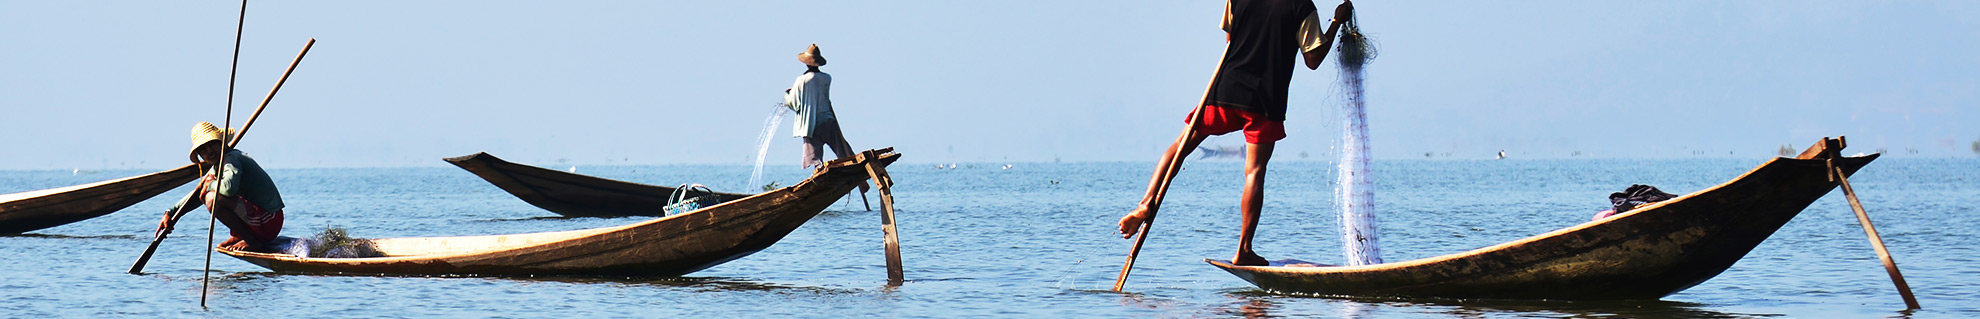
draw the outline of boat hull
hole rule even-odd
[[[1615,216],[1515,241],[1456,254],[1395,263],[1359,266],[1235,266],[1223,261],[1207,261],[1268,291],[1311,295],[1580,300],[1656,299],[1691,287],[1722,273],[1808,206],[1838,186],[1824,173],[1829,167],[1825,160],[1777,158],[1725,184]],[[1834,160],[1847,173],[1852,173],[1877,158],[1877,154]]]
[[[326,273],[367,275],[580,276],[680,276],[743,257],[769,247],[830,206],[867,177],[861,162],[837,161],[809,179],[789,187],[671,216],[623,226],[561,232],[488,236],[375,239],[376,246],[391,257],[363,258],[305,258],[292,255],[250,252],[221,249],[216,251],[280,272]],[[395,246],[445,252],[427,254],[397,255]],[[891,153],[873,160],[884,167],[899,157]]]
[[[669,187],[620,181],[525,165],[509,162],[485,153],[443,159],[470,172],[530,204],[564,216],[579,217],[665,216],[664,208],[669,202],[669,197],[676,189]],[[697,191],[693,196],[712,195],[728,200],[748,196],[743,194],[723,193],[704,194]]]
[[[185,184],[197,178],[196,168],[191,164],[177,168],[149,174],[95,183],[52,189],[0,195],[0,234],[16,234],[64,225],[109,214],[143,201]]]

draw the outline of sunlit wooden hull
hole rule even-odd
[[[64,225],[109,214],[148,199],[197,179],[197,170],[192,164],[177,168],[139,176],[60,188],[0,195],[0,234],[16,234]]]
[[[1656,299],[1697,285],[1723,272],[1812,203],[1839,185],[1828,178],[1826,160],[1776,158],[1727,183],[1608,218],[1506,243],[1455,254],[1401,262],[1360,266],[1234,266],[1224,261],[1207,261],[1267,291],[1330,296],[1374,296],[1581,300]],[[1879,156],[1873,155],[1836,159],[1834,164],[1851,174]]]
[[[372,239],[375,247],[389,257],[363,258],[305,258],[287,254],[260,253],[220,249],[216,251],[277,271],[369,275],[607,276],[679,276],[734,260],[767,248],[833,204],[869,177],[860,162],[849,159],[831,162],[812,177],[795,185],[685,213],[622,226],[558,232],[483,236]],[[898,159],[898,153],[888,153],[874,160],[882,167]]]

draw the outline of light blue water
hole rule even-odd
[[[160,213],[189,186],[112,215],[20,236],[0,237],[0,314],[9,317],[259,317],[583,317],[688,315],[718,317],[1270,317],[1493,318],[1506,317],[1743,317],[1852,318],[1896,316],[1903,307],[1838,191],[1816,203],[1723,275],[1658,302],[1589,302],[1330,299],[1268,295],[1200,260],[1229,258],[1235,249],[1240,161],[1188,161],[1123,294],[1107,292],[1131,242],[1112,234],[1115,220],[1136,202],[1153,163],[1017,163],[1006,171],[997,163],[938,170],[927,165],[901,164],[893,167],[908,284],[887,290],[878,213],[862,209],[858,199],[845,200],[766,251],[678,279],[558,279],[357,277],[278,274],[217,254],[210,312],[197,308],[206,214],[196,212],[165,245],[143,276],[123,274],[145,244]],[[1464,251],[1581,223],[1606,206],[1606,195],[1638,182],[1682,194],[1721,183],[1759,164],[1762,160],[1562,160],[1422,161],[1375,161],[1385,258],[1393,262]],[[335,225],[367,237],[492,234],[575,229],[633,223],[641,218],[562,219],[520,201],[454,167],[273,170],[289,206],[287,235],[307,234]],[[1912,315],[1923,318],[1980,318],[1980,203],[1980,159],[1883,159],[1851,178],[1926,309]],[[1341,258],[1331,162],[1274,162],[1256,249],[1266,257],[1337,263]],[[724,191],[753,191],[748,165],[584,167],[583,173],[662,185],[702,183]],[[0,171],[0,193],[57,187],[145,173],[140,171],[109,171],[75,177],[70,171]],[[765,177],[789,186],[805,173],[792,165],[772,166]]]

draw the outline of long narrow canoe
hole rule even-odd
[[[191,164],[177,168],[139,176],[66,187],[8,194],[0,194],[0,234],[16,234],[64,225],[109,214],[140,202],[185,184],[197,178],[196,168]]]
[[[593,276],[679,276],[734,260],[767,248],[821,212],[869,177],[862,162],[852,158],[833,161],[796,185],[679,214],[621,226],[557,232],[480,236],[371,239],[374,248],[386,257],[358,258],[308,258],[287,254],[265,253],[220,249],[215,251],[279,272],[323,273],[365,275]],[[890,152],[868,161],[884,167],[898,159],[899,154]]]
[[[1510,242],[1454,254],[1386,264],[1355,266],[1302,265],[1236,266],[1222,260],[1205,260],[1267,291],[1326,296],[1364,296],[1584,300],[1657,299],[1697,285],[1723,272],[1807,207],[1839,185],[1829,179],[1827,161],[1819,156],[1776,158],[1724,184],[1606,218]],[[1834,164],[1850,174],[1877,158],[1878,154],[1834,159]]]
[[[664,216],[664,208],[675,188],[614,180],[508,162],[485,152],[443,159],[474,174],[532,205],[564,216],[581,217]],[[689,196],[715,195],[725,200],[749,196],[744,194],[722,193],[703,193],[698,191]]]

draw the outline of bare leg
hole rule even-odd
[[[248,250],[252,244],[247,240],[238,234],[252,227],[242,220],[238,211],[240,207],[238,198],[227,198],[220,196],[217,192],[209,191],[203,195],[210,214],[218,221],[230,229],[230,237],[218,246],[238,250]]]
[[[843,132],[836,124],[829,127],[832,131],[832,139],[826,143],[837,157],[842,159],[852,157],[856,153],[843,136]],[[867,182],[863,181],[859,185],[858,191],[863,195],[871,188]]]
[[[1158,162],[1145,195],[1137,207],[1121,219],[1119,229],[1124,238],[1131,238],[1148,219],[1158,212],[1160,204],[1155,198],[1161,195],[1163,185],[1167,174],[1171,169],[1171,163],[1180,164],[1181,160],[1185,158],[1208,136],[1195,131],[1186,125],[1182,133],[1178,138],[1165,152],[1162,158]]]
[[[1274,141],[1247,145],[1247,158],[1245,178],[1240,206],[1242,217],[1241,233],[1239,241],[1238,251],[1233,259],[1233,264],[1240,265],[1265,265],[1269,262],[1255,253],[1252,248],[1252,241],[1261,216],[1264,197],[1264,184],[1269,160],[1275,145]]]

